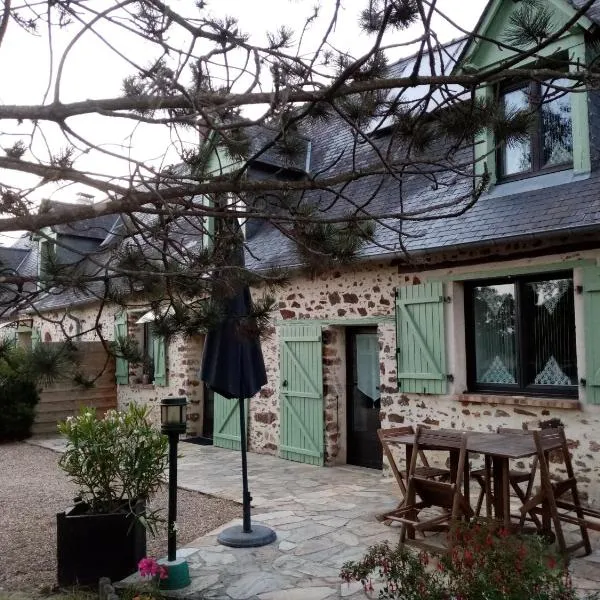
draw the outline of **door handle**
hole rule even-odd
[[[287,379],[286,378],[284,381],[283,379],[282,386],[283,387],[287,387],[288,383]]]

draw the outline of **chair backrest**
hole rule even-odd
[[[382,428],[377,430],[377,434],[381,442],[386,439],[392,437],[403,435],[414,435],[415,431],[413,425],[404,426],[389,428]]]
[[[525,436],[532,436],[533,430],[527,429],[509,428],[501,427],[497,427],[497,433],[506,434],[518,435]]]
[[[435,449],[439,448],[444,450],[453,449],[459,449],[464,445],[466,449],[466,433],[447,429],[440,429],[432,430],[419,425],[415,437],[417,445],[421,447],[427,447],[430,449]]]
[[[562,449],[564,453],[567,449],[566,438],[563,427],[558,427],[556,428],[549,428],[537,430],[533,432],[535,443],[539,453],[557,449]]]
[[[409,472],[414,490],[427,505],[451,509],[453,515],[457,517],[460,513],[468,514],[470,508],[460,492],[465,468],[467,441],[467,433],[444,429],[432,430],[418,425],[416,432],[413,455]],[[433,450],[459,451],[455,481],[450,482],[431,481],[415,476],[416,454],[424,449]]]

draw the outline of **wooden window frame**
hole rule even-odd
[[[501,144],[496,153],[496,170],[498,182],[503,183],[525,179],[551,173],[567,170],[573,168],[574,160],[573,155],[571,161],[547,167],[542,167],[544,147],[542,125],[540,110],[541,89],[545,82],[535,81],[515,81],[498,87],[498,96],[500,101],[504,106],[504,95],[519,90],[529,88],[530,109],[535,116],[535,124],[530,134],[531,156],[531,170],[505,175],[503,171],[503,160],[507,145]],[[571,114],[571,126],[573,121]]]
[[[493,278],[468,281],[464,285],[464,302],[466,334],[465,339],[467,366],[467,384],[469,392],[488,393],[525,396],[552,397],[558,397],[578,400],[578,385],[564,386],[555,386],[526,383],[526,365],[527,341],[524,337],[525,326],[525,315],[521,305],[522,290],[525,284],[532,281],[540,281],[552,279],[573,279],[573,271],[559,271],[545,273]],[[476,373],[475,340],[475,328],[473,304],[475,287],[510,283],[515,284],[515,304],[517,384],[493,384],[477,382]]]

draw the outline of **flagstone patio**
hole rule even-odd
[[[399,534],[375,520],[375,514],[387,506],[394,507],[398,500],[392,482],[382,478],[380,472],[351,466],[325,468],[291,462],[267,455],[249,454],[249,485],[253,500],[252,522],[268,525],[277,532],[277,541],[269,546],[255,549],[239,549],[220,546],[215,539],[220,529],[188,545],[198,550],[185,549],[192,574],[192,586],[179,594],[187,597],[241,600],[248,599],[272,600],[287,599],[322,600],[363,593],[360,587],[342,584],[339,578],[340,567],[346,561],[360,558],[368,545],[395,537]],[[207,446],[181,444],[182,452],[178,471],[179,483],[182,487],[241,502],[241,466],[238,452]]]
[[[290,462],[269,455],[249,454],[249,485],[253,498],[253,522],[268,525],[277,532],[277,540],[272,545],[255,549],[233,549],[217,544],[218,530],[191,543],[181,553],[187,555],[192,577],[192,585],[176,594],[188,598],[230,600],[324,600],[336,598],[365,598],[364,592],[359,584],[347,585],[338,578],[343,562],[360,558],[368,546],[386,540],[394,542],[398,539],[398,528],[388,527],[376,521],[375,515],[397,503],[395,481],[384,479],[379,471],[350,466],[324,468]],[[207,446],[181,444],[182,454],[179,465],[179,482],[182,487],[241,502],[241,466],[238,452]],[[582,590],[600,590],[600,552],[596,552],[589,557],[573,560],[572,570],[576,584]],[[594,537],[595,548],[599,546],[599,539]]]
[[[328,600],[336,598],[366,598],[359,584],[346,585],[338,577],[343,562],[360,558],[368,546],[384,540],[398,540],[398,529],[377,522],[374,515],[397,504],[395,481],[383,478],[379,471],[350,466],[323,468],[288,461],[271,456],[251,453],[248,458],[249,487],[253,497],[252,521],[270,526],[276,531],[277,539],[272,545],[254,549],[230,548],[217,544],[217,535],[224,528],[241,522],[241,518],[181,548],[177,554],[187,557],[192,578],[191,586],[168,594],[192,599],[239,600]],[[239,452],[182,442],[178,473],[180,487],[241,502],[241,469]],[[600,537],[593,535],[592,540],[595,551],[590,556],[573,560],[571,566],[574,582],[580,590],[600,590]],[[63,444],[61,440],[36,441],[59,452]],[[137,581],[134,574],[123,583]]]

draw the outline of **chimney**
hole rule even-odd
[[[82,192],[78,192],[76,196],[77,196],[77,200],[79,204],[85,204],[90,205],[94,203],[94,195],[88,193]]]

